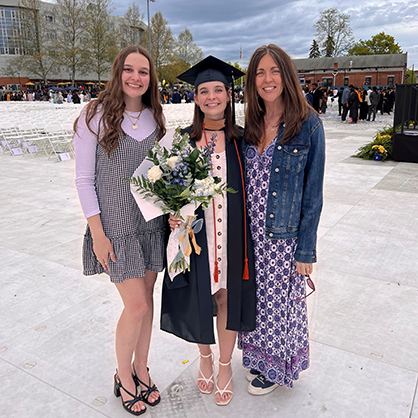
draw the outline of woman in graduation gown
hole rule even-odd
[[[235,344],[237,331],[249,331],[255,329],[255,285],[253,251],[248,221],[246,214],[242,145],[242,130],[235,125],[231,111],[231,95],[228,85],[234,78],[242,77],[242,72],[211,55],[178,77],[182,81],[195,85],[195,107],[193,125],[181,131],[189,134],[192,146],[203,148],[215,137],[215,147],[212,156],[213,175],[219,177],[238,193],[227,193],[214,199],[208,209],[204,210],[200,207],[196,210],[197,219],[204,219],[202,230],[196,234],[196,242],[202,248],[199,256],[194,251],[190,257],[190,271],[176,276],[172,282],[166,270],[162,294],[161,329],[188,341],[197,343],[200,351],[200,366],[197,384],[202,393],[211,394],[215,385],[213,355],[210,344],[214,344],[213,315],[217,311],[217,330],[220,354],[218,379],[216,385],[215,400],[218,405],[227,405],[232,397],[232,381],[231,358]],[[171,216],[170,225],[172,229],[178,226],[179,220]]]

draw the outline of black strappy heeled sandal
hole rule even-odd
[[[114,378],[114,395],[117,397],[121,397],[121,388],[127,394],[133,398],[124,402],[122,397],[122,405],[125,410],[130,413],[136,416],[143,415],[146,411],[146,406],[143,410],[137,411],[133,411],[132,408],[136,403],[140,401],[145,402],[141,394],[138,397],[137,387],[134,395],[127,390],[123,387],[119,378],[116,371]]]
[[[149,375],[149,369],[147,366],[147,370],[149,378],[149,383],[148,385],[141,381],[136,374],[136,372],[133,364],[132,363],[133,372],[132,376],[135,383],[138,387],[141,384],[147,388],[145,390],[141,390],[141,396],[143,401],[150,406],[154,406],[161,402],[161,396],[158,397],[155,401],[156,402],[151,402],[149,401],[149,397],[152,392],[158,391],[158,389],[155,384],[151,387],[151,379]]]

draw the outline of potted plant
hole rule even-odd
[[[383,145],[373,145],[372,147],[372,151],[374,151],[374,160],[377,161],[384,161],[387,157],[388,154],[386,149],[385,149]]]

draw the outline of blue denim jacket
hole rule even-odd
[[[277,137],[275,139],[276,146],[273,155],[267,203],[266,218],[266,238],[275,239],[297,238],[297,248],[295,254],[295,260],[299,262],[308,263],[316,262],[316,248],[317,232],[323,200],[323,185],[325,154],[325,137],[322,123],[316,113],[310,116],[303,124],[300,134],[288,143],[280,143],[284,129],[284,123],[280,125]],[[249,145],[245,144],[244,151],[246,153]]]

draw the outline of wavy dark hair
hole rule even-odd
[[[151,108],[155,120],[159,128],[158,135],[158,140],[164,136],[166,131],[164,121],[158,86],[158,80],[154,65],[151,57],[147,50],[139,46],[128,46],[120,51],[113,64],[112,68],[111,77],[104,90],[99,94],[98,99],[87,104],[86,119],[87,126],[92,133],[96,135],[98,143],[102,145],[106,153],[109,155],[119,146],[119,135],[122,130],[121,126],[125,104],[123,96],[121,77],[125,61],[128,55],[134,53],[138,53],[146,57],[149,63],[150,77],[150,86],[142,97],[142,103]],[[99,124],[98,132],[93,132],[89,124],[98,111],[99,105],[102,110],[102,115]],[[74,130],[76,131],[78,119],[74,122]],[[101,127],[104,131],[102,135],[100,131]]]
[[[245,100],[248,105],[245,116],[245,122],[244,141],[255,146],[259,144],[264,135],[264,116],[266,111],[264,101],[257,93],[256,80],[257,69],[263,56],[270,54],[277,65],[279,69],[283,86],[282,98],[283,102],[283,114],[282,119],[285,123],[285,129],[281,142],[284,143],[290,141],[300,133],[302,124],[314,110],[307,102],[303,95],[294,65],[289,55],[275,44],[271,44],[259,47],[253,54],[250,60],[246,75]]]
[[[227,105],[224,113],[225,117],[225,134],[226,138],[231,141],[240,137],[241,135],[240,131],[238,127],[233,121],[232,116],[231,104],[232,96],[227,103]],[[202,125],[204,120],[204,114],[198,105],[195,103],[193,122],[192,129],[190,135],[191,138],[197,141],[202,137],[203,131]],[[222,83],[225,87],[227,94],[229,94],[229,87]],[[198,95],[198,90],[196,87],[195,91],[195,95]]]

